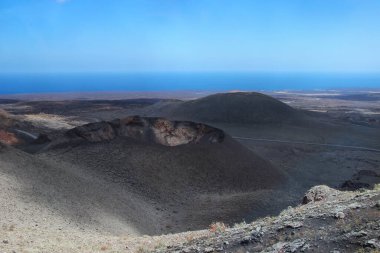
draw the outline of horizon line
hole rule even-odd
[[[80,71],[65,71],[60,71],[0,71],[0,75],[7,74],[167,74],[171,73],[176,74],[202,74],[200,73],[211,74],[213,73],[218,74],[228,73],[255,74],[312,74],[380,74],[380,70],[368,71],[334,71],[312,70],[308,71],[304,70],[182,70],[148,70],[126,71],[111,71],[107,70],[101,71],[96,70]]]

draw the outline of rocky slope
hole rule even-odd
[[[380,249],[380,189],[349,192],[343,192],[332,189],[326,186],[316,186],[306,193],[303,200],[304,204],[294,207],[289,207],[278,215],[264,218],[248,223],[236,224],[230,228],[221,223],[215,223],[210,225],[209,229],[157,236],[147,236],[137,237],[124,235],[114,236],[100,231],[76,230],[67,231],[58,224],[47,226],[43,223],[44,229],[40,229],[33,224],[16,225],[3,223],[0,233],[0,251],[5,252],[121,252],[146,253],[150,252],[161,253],[173,252],[177,253],[246,252],[278,253],[307,252],[329,252],[378,253]]]
[[[260,252],[267,253],[304,252],[380,252],[380,189],[354,192],[341,192],[325,186],[317,186],[308,191],[303,200],[304,204],[294,208],[290,207],[277,216],[264,218],[248,224],[239,224],[232,228],[227,228],[219,223],[213,224],[208,232],[199,233],[198,236],[193,234],[193,238],[188,241],[171,244],[164,246],[159,246],[153,251],[158,252]]]

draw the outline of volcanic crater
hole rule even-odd
[[[81,138],[91,142],[96,142],[112,140],[120,136],[123,137],[127,137],[152,143],[160,144],[166,146],[176,146],[188,144],[203,143],[218,143],[223,142],[225,135],[223,131],[221,130],[204,124],[187,121],[172,121],[162,118],[151,118],[135,116],[130,116],[128,117],[107,122],[103,121],[101,122],[91,123],[72,129],[67,132],[67,136],[71,138]]]

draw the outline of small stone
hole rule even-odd
[[[262,237],[264,233],[262,232],[257,232],[256,230],[254,231],[253,231],[249,240],[255,242],[259,242],[261,241],[261,237]]]
[[[365,246],[377,249],[380,249],[380,241],[379,241],[376,239],[372,239],[370,240],[369,240],[365,242]]]
[[[380,200],[376,202],[375,207],[380,208]]]
[[[309,245],[311,244],[306,244],[301,248],[301,252],[304,252],[309,250],[311,246]]]
[[[357,209],[361,208],[361,205],[358,203],[353,203],[348,206],[350,209]]]
[[[240,242],[241,245],[245,245],[249,244],[250,240],[251,242],[251,237],[247,236],[245,236],[245,238],[244,236]]]
[[[4,245],[5,244],[8,244],[10,242],[7,240],[3,240]]]
[[[287,243],[283,242],[279,242],[271,246],[271,250],[268,250],[268,252],[284,252],[284,247],[287,246]]]
[[[296,229],[294,228],[299,228],[303,226],[303,224],[304,223],[300,222],[295,221],[293,222],[289,221],[291,222],[286,222],[284,223],[285,227],[291,228]]]
[[[292,253],[297,251],[300,248],[304,246],[306,242],[304,241],[306,240],[301,239],[297,239],[293,241],[287,245],[286,250],[289,250],[285,252],[292,252]]]
[[[209,253],[214,251],[215,250],[211,247],[208,247],[204,249],[204,252]]]
[[[362,237],[367,236],[368,233],[366,231],[360,230],[362,231],[359,231],[355,233],[352,234],[356,237]]]
[[[345,218],[345,214],[342,212],[337,212],[334,216],[335,218],[340,219],[344,219]]]
[[[225,245],[229,245],[229,242],[228,241],[224,241],[223,244]]]

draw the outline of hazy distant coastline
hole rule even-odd
[[[207,96],[212,94],[224,92],[234,92],[247,91],[245,90],[233,90],[225,91],[219,90],[211,91],[197,90],[189,91],[183,90],[181,91],[95,91],[73,92],[46,92],[32,93],[0,94],[0,100],[23,100],[30,101],[47,100],[51,101],[68,100],[109,100],[132,99],[149,98],[170,99],[191,100]],[[372,89],[356,89],[324,90],[287,90],[259,91],[261,92],[279,98],[291,96],[312,97],[340,98],[342,99],[348,96],[373,96],[380,97],[380,88],[374,88]]]
[[[291,73],[215,73],[176,73],[117,73],[47,74],[0,74],[0,94],[54,93],[63,92],[69,93],[88,92],[115,92],[126,91],[141,92],[206,91],[210,92],[240,90],[272,91],[277,90],[304,90],[306,86],[308,90],[312,90],[319,89],[323,90],[332,89],[365,89],[369,90],[380,89],[380,74],[355,74]]]

